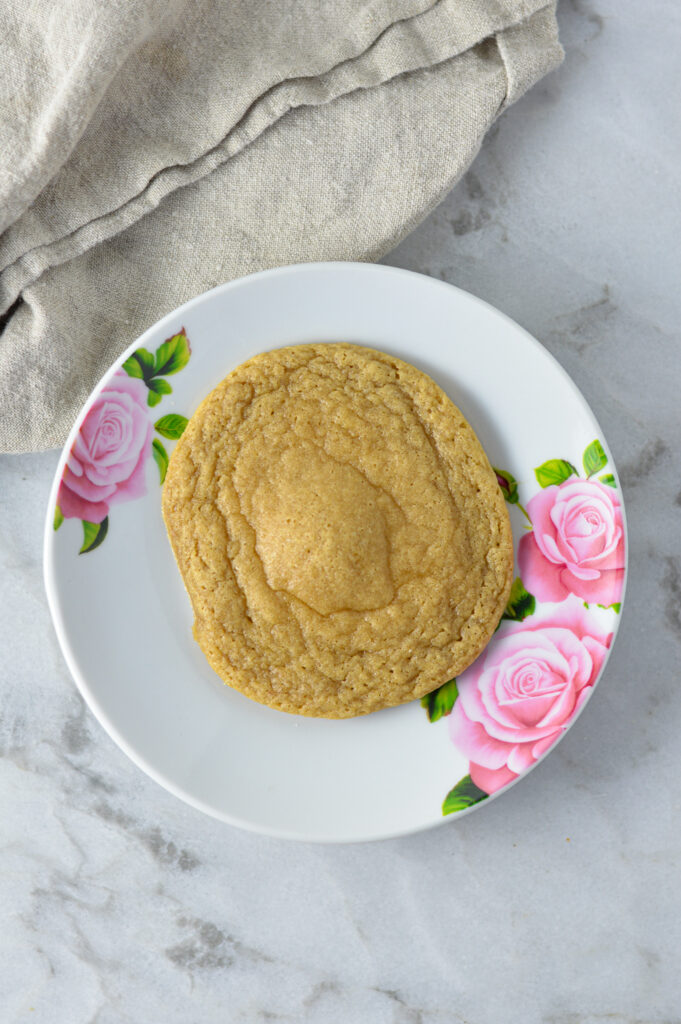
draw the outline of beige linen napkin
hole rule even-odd
[[[321,259],[377,259],[417,224],[454,184],[473,159],[488,128],[505,108],[561,60],[553,4],[537,0],[171,0],[35,0],[30,6],[11,0],[0,10],[0,34],[5,42],[0,78],[0,305],[6,323],[0,339],[0,449],[24,451],[60,445],[93,385],[117,355],[154,321],[191,296],[230,278],[278,264]]]

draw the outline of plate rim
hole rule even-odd
[[[426,832],[462,818],[497,799],[525,779],[555,750],[580,717],[589,701],[583,704],[559,738],[522,774],[480,802],[449,815],[442,815],[431,822],[373,834],[350,835],[346,838],[315,835],[265,825],[216,809],[188,792],[161,772],[133,747],[109,719],[80,669],[62,617],[51,556],[55,539],[53,515],[59,487],[68,455],[84,420],[106,380],[126,359],[152,336],[163,331],[184,314],[225,294],[266,278],[291,276],[309,273],[342,273],[349,271],[387,277],[420,278],[430,286],[453,291],[524,336],[560,376],[575,400],[587,410],[609,451],[609,443],[592,408],[570,375],[555,356],[525,328],[507,314],[480,297],[458,286],[423,273],[399,267],[353,261],[320,261],[284,265],[249,274],[218,285],[186,301],[151,325],[119,354],[98,380],[85,401],[63,445],[49,494],[43,537],[43,577],[49,610],[61,652],[81,697],[104,731],[131,761],[157,784],[188,805],[213,819],[251,833],[288,841],[314,843],[320,845],[346,845],[385,841]],[[624,612],[629,572],[629,540],[625,501],[620,500],[625,546],[625,569],[620,604]],[[593,688],[602,680],[621,626],[621,613],[614,624],[612,642],[607,650]],[[612,461],[619,482],[617,464]]]

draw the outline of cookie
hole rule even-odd
[[[163,491],[163,513],[172,547],[194,610],[194,636],[212,667],[228,684],[254,700],[288,713],[336,718],[355,716],[420,698],[465,669],[487,644],[505,608],[513,573],[512,533],[504,500],[483,449],[461,412],[427,375],[391,355],[350,344],[312,344],[284,348],[259,355],[232,371],[199,406],[172,454]]]

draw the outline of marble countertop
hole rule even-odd
[[[567,62],[502,117],[464,181],[386,261],[456,283],[501,308],[541,340],[571,374],[594,409],[620,468],[627,503],[631,570],[623,626],[603,680],[584,714],[557,750],[531,776],[484,810],[430,833],[376,844],[336,847],[290,844],[247,834],[204,817],[162,790],[126,759],[83,706],[59,651],[42,591],[41,548],[43,518],[57,453],[1,459],[0,468],[0,649],[2,653],[0,737],[0,1019],[4,1022],[84,1024],[293,1021],[335,1024],[670,1024],[681,1021],[678,951],[681,946],[681,690],[678,667],[681,650],[681,460],[679,434],[681,263],[679,53],[681,14],[669,0],[652,12],[631,0],[562,0],[559,15]]]

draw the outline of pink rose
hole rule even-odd
[[[147,388],[141,380],[130,377],[120,369],[98,396],[86,417],[70,453],[59,490],[58,504],[63,516],[99,523],[108,515],[110,504],[136,498],[145,494],[144,465],[149,454],[153,428],[147,413]]]
[[[457,680],[459,695],[450,717],[450,734],[455,745],[470,761],[470,774],[474,783],[487,793],[492,793],[514,780],[554,744],[587,698],[595,682],[613,635],[603,635],[578,600],[571,599],[517,623],[503,622],[490,646]]]
[[[520,540],[518,555],[519,569],[524,585],[539,601],[558,602],[573,593],[585,601],[609,606],[621,598],[625,564],[624,533],[620,503],[615,490],[594,481],[571,478],[560,485],[548,486],[528,502],[528,513],[534,529]]]

